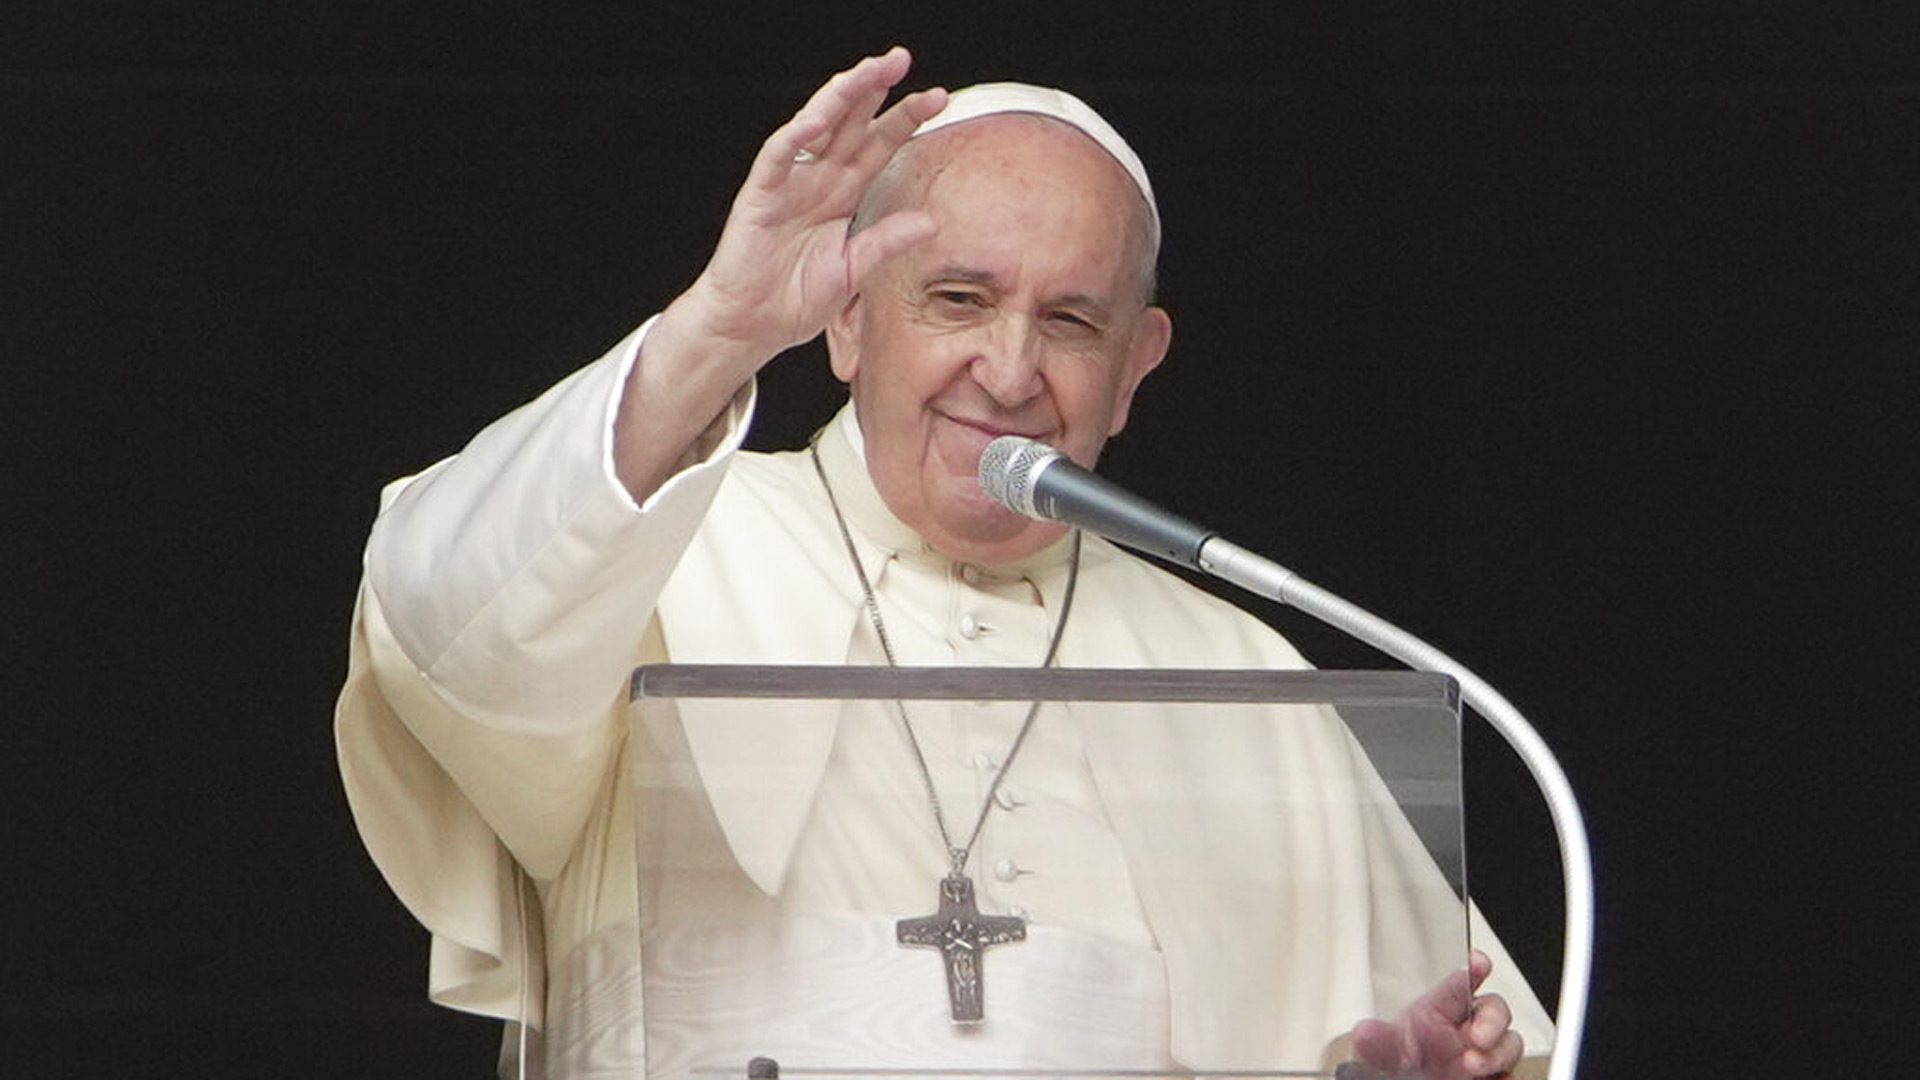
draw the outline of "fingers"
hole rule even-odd
[[[1472,1077],[1493,1076],[1510,1071],[1521,1059],[1524,1049],[1523,1040],[1518,1033],[1511,1030],[1512,1016],[1510,1008],[1501,996],[1490,994],[1475,998],[1472,1014],[1461,1030],[1465,1047],[1460,1057],[1460,1064],[1465,1075]]]
[[[1493,1076],[1510,1071],[1523,1055],[1523,1040],[1518,1033],[1511,1030],[1512,1014],[1510,1007],[1501,995],[1489,993],[1473,998],[1470,1014],[1460,1029],[1466,1048],[1460,1060],[1468,1075],[1476,1077]],[[1477,990],[1491,973],[1493,963],[1484,952],[1476,949],[1470,953],[1468,971],[1471,986]]]
[[[1471,950],[1469,955],[1468,974],[1471,989],[1477,990],[1490,974],[1493,966],[1491,959],[1485,952],[1477,948]]]
[[[1469,1045],[1483,1050],[1492,1048],[1510,1031],[1512,1020],[1511,1009],[1501,996],[1489,994],[1475,999],[1472,1014],[1464,1028],[1464,1037]]]
[[[871,133],[881,142],[889,145],[889,153],[907,140],[919,126],[943,110],[949,96],[944,88],[933,87],[907,95],[876,118],[870,126]]]
[[[852,67],[833,76],[814,93],[789,122],[769,142],[769,150],[776,150],[788,164],[803,149],[818,158],[851,156],[863,146],[881,114],[881,106],[890,90],[903,79],[912,61],[906,49],[897,46],[883,54],[865,58]],[[915,120],[893,141],[896,147],[920,121]],[[895,120],[885,125],[882,133],[892,134],[901,124]],[[901,114],[901,102],[887,112],[887,117]]]
[[[852,201],[919,125],[945,107],[946,91],[934,88],[910,94],[881,111],[887,95],[904,77],[912,59],[904,48],[897,47],[883,54],[867,58],[825,82],[789,121],[771,134],[756,156],[741,194],[751,204],[762,205],[788,194],[830,217],[851,212]],[[806,182],[789,191],[789,180]]]
[[[825,147],[813,147],[821,156],[850,156],[865,142],[871,122],[879,114],[889,92],[904,76],[910,59],[904,49],[897,47],[879,57],[871,57],[828,82],[802,110],[820,109],[828,120],[829,141]]]
[[[888,91],[904,77],[911,64],[911,56],[904,47],[894,46],[884,53],[864,58],[851,67],[834,75],[814,93],[800,110],[801,114],[815,113],[830,116],[839,116],[870,102],[864,114],[871,117]]]
[[[884,54],[868,57],[829,78],[787,122],[770,134],[752,165],[751,179],[764,184],[777,184],[796,166],[796,155],[805,155],[809,161],[817,160],[833,142],[837,131],[857,114],[862,124],[875,113],[889,89],[904,77],[910,58],[904,49],[897,46]],[[865,102],[865,112],[858,109]]]
[[[1523,1041],[1518,1034],[1509,1031],[1490,1049],[1471,1049],[1462,1054],[1459,1060],[1460,1070],[1465,1076],[1477,1078],[1494,1077],[1509,1073],[1518,1065],[1524,1055]]]

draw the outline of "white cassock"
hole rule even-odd
[[[1166,808],[1165,787],[1226,790],[1256,760],[1297,800],[1367,772],[1337,719],[1315,709],[1263,710],[1208,724],[1206,739],[1164,722],[1092,738],[1065,706],[1046,706],[1005,779],[969,865],[984,910],[1025,915],[1030,937],[986,954],[986,1024],[952,1026],[937,957],[893,944],[894,919],[931,912],[947,858],[897,710],[908,711],[956,843],[964,841],[1026,711],[1024,703],[827,704],[781,710],[688,701],[647,710],[629,730],[628,675],[638,663],[885,663],[850,556],[808,455],[738,452],[752,403],[745,390],[656,494],[637,507],[612,473],[610,423],[643,332],[482,433],[459,455],[388,489],[370,540],[336,733],[347,792],[365,844],[396,893],[433,935],[429,991],[438,1003],[540,1026],[548,1077],[677,1076],[708,1066],[737,1073],[757,1053],[802,1067],[1312,1068],[1356,1018],[1389,1013],[1460,962],[1418,944],[1448,938],[1460,906],[1389,801],[1341,795],[1351,814],[1256,814],[1227,828]],[[963,566],[938,555],[888,512],[863,468],[857,426],[845,411],[820,438],[821,456],[903,665],[1035,665],[1043,654],[1067,584],[1068,541],[1010,567]],[[1087,538],[1059,666],[1305,668],[1299,656],[1264,624],[1101,541]],[[1496,961],[1488,989],[1506,996],[1531,1055],[1550,1044],[1551,1022],[1476,911],[1472,939]],[[1334,888],[1274,887],[1277,874]]]

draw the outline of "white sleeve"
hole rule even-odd
[[[623,387],[648,329],[643,326],[605,356],[482,431],[460,454],[389,488],[368,542],[365,574],[390,631],[417,671],[462,712],[489,728],[545,731],[596,723],[605,715],[610,695],[622,688],[658,594],[703,516],[746,429],[752,405],[752,386],[745,387],[682,459],[680,471],[638,507],[614,473],[611,430]]]
[[[611,468],[612,417],[645,333],[644,327],[600,359],[482,432],[459,455],[389,487],[367,547],[365,576],[350,639],[348,671],[336,710],[336,743],[346,795],[367,850],[398,897],[434,936],[429,985],[434,1000],[452,1007],[539,1024],[541,1015],[542,957],[520,908],[518,872],[551,879],[566,864],[616,755],[628,673],[639,652],[658,593],[704,517],[751,414],[753,389],[746,386],[683,459],[682,469],[643,505],[635,506]]]
[[[523,866],[538,879],[554,876],[569,857],[619,743],[628,681],[660,592],[705,516],[746,427],[753,391],[746,387],[685,454],[684,467],[637,507],[611,466],[612,424],[622,389],[646,334],[644,326],[606,355],[481,432],[459,455],[389,489],[369,541],[358,630],[366,642],[367,690],[383,700],[365,714],[394,716]],[[396,790],[390,803],[427,795]]]

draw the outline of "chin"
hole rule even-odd
[[[933,546],[949,557],[959,561],[987,565],[999,565],[1024,559],[1054,543],[1068,529],[1064,525],[1030,519],[999,507],[993,518],[969,520],[964,527],[943,529],[941,538],[933,540]]]
[[[1037,524],[1035,520],[1015,512],[996,500],[976,483],[969,483],[952,492],[941,512],[936,515],[940,525],[948,532],[990,543],[1002,541],[1016,536],[1030,525]]]
[[[924,537],[936,550],[957,561],[990,565],[1020,560],[1048,546],[1066,531],[1067,526],[1033,519],[1010,510],[981,488],[972,474],[936,477],[922,487],[917,510],[911,518],[902,513],[902,519]]]

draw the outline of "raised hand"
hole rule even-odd
[[[890,89],[905,76],[911,58],[904,48],[896,48],[834,76],[763,145],[735,202],[712,260],[691,292],[702,300],[710,329],[723,338],[774,352],[812,338],[847,300],[868,270],[894,252],[932,234],[932,220],[918,211],[898,213],[849,239],[846,228],[862,191],[918,126],[945,106],[945,90],[932,89],[906,96],[885,111],[878,111]]]
[[[764,142],[736,199],[705,271],[653,324],[627,383],[616,425],[615,460],[620,477],[636,499],[643,499],[664,479],[685,449],[747,379],[782,350],[813,338],[851,297],[866,274],[889,256],[933,234],[934,221],[919,210],[891,214],[849,238],[847,228],[863,190],[917,127],[946,106],[946,92],[936,88],[909,94],[883,110],[886,96],[905,77],[912,58],[898,46],[834,76]]]

